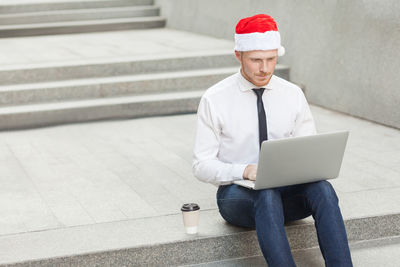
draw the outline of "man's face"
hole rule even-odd
[[[235,51],[235,55],[241,64],[242,74],[246,79],[255,85],[260,87],[267,85],[273,74],[277,61],[277,49],[275,50],[261,50],[247,51],[243,52]]]

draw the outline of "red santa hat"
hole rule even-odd
[[[276,23],[273,18],[265,14],[260,14],[254,16],[242,19],[239,21],[236,27],[235,38],[235,50],[238,51],[265,50],[269,50],[278,49],[278,56],[284,56],[285,50],[283,46],[281,46],[281,40]]]

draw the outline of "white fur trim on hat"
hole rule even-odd
[[[285,52],[284,46],[281,46],[281,42],[280,33],[277,31],[268,31],[264,33],[257,32],[242,34],[235,34],[235,50],[238,51],[266,50],[278,49],[278,56],[283,56]]]

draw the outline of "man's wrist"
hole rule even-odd
[[[251,165],[247,165],[244,170],[243,173],[243,177],[242,178],[246,180],[250,179],[248,177],[249,166]]]
[[[247,166],[247,164],[233,164],[232,169],[232,176],[236,179],[243,179],[243,177],[244,171]]]

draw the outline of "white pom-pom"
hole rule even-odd
[[[278,56],[283,56],[285,53],[285,49],[282,45],[278,50]]]

